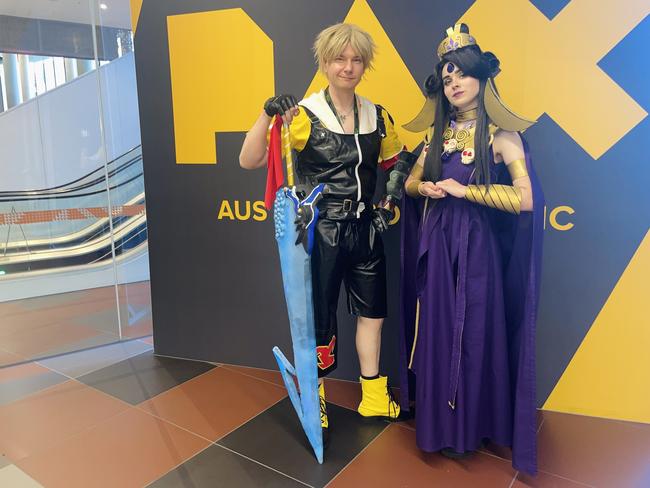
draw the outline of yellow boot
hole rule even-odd
[[[386,376],[380,376],[377,378],[368,380],[360,377],[362,392],[362,400],[358,408],[360,415],[366,418],[376,418],[394,421],[398,419],[400,412],[400,407],[393,397],[392,393],[389,389]]]
[[[329,443],[329,424],[328,419],[327,408],[325,400],[324,382],[319,385],[319,388],[320,416],[322,431],[323,447],[326,448]]]

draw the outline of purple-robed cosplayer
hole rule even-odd
[[[449,447],[459,452],[477,450],[484,439],[513,448],[513,467],[534,475],[537,471],[536,450],[536,409],[535,332],[539,290],[542,243],[544,196],[531,163],[527,143],[523,141],[528,173],[532,184],[533,211],[515,215],[450,196],[438,200],[405,198],[402,217],[402,259],[400,344],[401,364],[401,408],[407,412],[415,400],[416,436],[418,447],[426,452]],[[464,185],[474,184],[474,163],[462,164],[460,152],[453,152],[442,164],[441,180],[452,178]],[[491,182],[513,185],[505,165],[490,163]]]

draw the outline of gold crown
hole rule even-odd
[[[457,23],[453,28],[449,27],[446,32],[448,36],[438,45],[437,54],[440,59],[443,55],[451,51],[464,47],[477,44],[475,38],[468,33],[461,32],[461,24]]]

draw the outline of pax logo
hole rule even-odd
[[[574,228],[575,224],[571,219],[571,216],[575,214],[575,210],[571,207],[566,205],[563,205],[552,208],[544,207],[544,229],[548,229],[547,223],[553,229],[557,231],[568,231]]]
[[[496,79],[499,89],[505,100],[515,111],[535,119],[546,113],[578,144],[595,159],[599,158],[647,116],[647,112],[598,66],[598,62],[608,53],[650,13],[650,3],[646,1],[620,2],[612,0],[572,0],[550,21],[529,0],[477,0],[460,20],[467,23],[483,48],[494,52],[501,60],[503,71]]]
[[[242,8],[168,16],[167,21],[176,160],[176,164],[217,164],[216,141],[220,132],[246,132],[259,115],[265,100],[275,93],[273,42]],[[389,108],[394,119],[403,123],[411,119],[424,102],[421,90],[366,0],[355,0],[344,21],[359,25],[371,34],[379,47],[373,70],[366,73],[358,89],[359,93]],[[403,131],[398,122],[397,131],[407,147],[414,148],[421,142],[423,135]],[[327,85],[325,77],[316,70],[306,94],[319,90]]]
[[[650,13],[650,3],[646,1],[622,2],[611,0],[572,0],[553,20],[549,20],[528,0],[477,0],[459,20],[468,23],[482,47],[498,54],[504,69],[497,79],[499,90],[508,104],[517,112],[529,118],[538,118],[546,113],[578,144],[596,160],[647,116],[647,112],[598,66],[598,62]],[[176,160],[177,164],[217,164],[215,139],[220,132],[242,132],[248,130],[258,115],[265,99],[275,93],[273,42],[242,8],[229,9],[169,16],[167,20],[175,136]],[[358,89],[360,93],[389,108],[398,125],[411,119],[422,105],[424,95],[366,0],[355,0],[344,21],[358,24],[372,35],[378,46],[375,69],[367,73]],[[397,129],[407,147],[413,148],[421,142],[422,136]],[[325,78],[317,71],[306,93],[325,87]]]
[[[265,100],[274,93],[274,65],[273,42],[251,18],[240,8],[168,16],[167,21],[176,160],[176,164],[216,164],[216,140],[221,132],[244,132],[248,130],[260,112]]]
[[[268,214],[263,201],[244,201],[234,200],[236,201],[223,200],[220,204],[217,219],[219,220],[246,221],[250,220],[259,221],[263,221],[267,219]]]

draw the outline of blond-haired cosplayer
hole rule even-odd
[[[364,65],[364,71],[373,68],[372,64],[374,57],[375,45],[370,35],[356,26],[357,25],[341,23],[328,27],[319,33],[314,43],[313,49],[315,58],[321,71],[326,74],[327,64],[331,62],[344,51],[349,46],[361,59]]]
[[[374,209],[372,200],[377,182],[377,167],[390,171],[404,147],[395,132],[392,119],[386,110],[354,92],[366,70],[372,66],[375,46],[369,34],[352,24],[340,23],[327,28],[318,35],[314,45],[314,53],[320,69],[329,82],[328,87],[297,102],[291,94],[272,97],[264,104],[264,110],[247,135],[240,154],[240,166],[250,169],[265,166],[267,159],[266,133],[272,117],[279,116],[289,126],[291,145],[296,154],[294,168],[297,181],[313,187],[324,182],[328,191],[318,204],[320,213],[316,226],[311,262],[312,282],[317,350],[313,352],[318,363],[318,377],[322,378],[336,368],[338,347],[337,326],[337,306],[341,282],[345,283],[349,313],[357,317],[356,343],[361,372],[362,400],[358,409],[361,416],[397,419],[401,409],[390,395],[386,377],[378,374],[382,324],[387,312],[385,257],[380,233],[387,229],[393,213],[389,204]],[[324,386],[320,378],[321,422],[325,444],[328,438],[329,426],[326,408]]]

